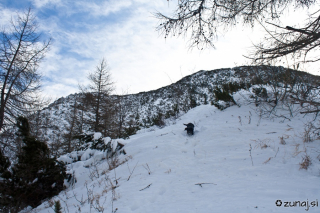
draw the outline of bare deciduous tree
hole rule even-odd
[[[111,79],[110,68],[105,59],[102,59],[101,61],[94,72],[90,73],[88,77],[90,81],[89,90],[93,95],[94,97],[93,105],[95,117],[94,127],[94,131],[101,131],[100,126],[101,112],[101,108],[107,100],[106,98],[107,98],[114,89],[113,84],[114,84]]]
[[[280,17],[283,15],[284,10],[291,8],[295,9],[300,8],[309,8],[319,2],[315,0],[179,0],[175,12],[169,16],[157,12],[154,16],[162,22],[157,26],[157,30],[164,33],[165,37],[171,35],[176,36],[185,35],[190,36],[190,46],[201,49],[208,46],[214,47],[214,41],[221,30],[228,30],[235,26],[242,25],[248,25],[252,27],[257,23],[262,24],[268,33],[263,42],[257,45],[255,50],[249,58],[253,58],[255,62],[268,62],[289,55],[295,58],[303,57],[303,62],[319,61],[320,58],[306,59],[307,55],[312,51],[318,50],[320,42],[320,10],[310,15],[308,19],[303,27],[289,26],[282,26],[277,25]],[[275,27],[276,30],[270,30],[265,27]]]
[[[63,135],[64,141],[64,150],[67,154],[74,150],[74,137],[81,134],[82,130],[83,122],[81,122],[81,117],[83,116],[80,111],[79,108],[80,105],[79,100],[80,99],[79,94],[75,94],[72,101],[73,101],[73,105],[70,106],[72,107],[70,111],[71,112],[67,112],[66,117],[67,124],[65,128],[67,132]]]
[[[314,52],[319,51],[320,40],[320,11],[317,12],[309,16],[309,18],[306,22],[304,27],[281,26],[269,23],[268,24],[275,26],[275,30],[270,30],[265,28],[269,36],[265,37],[264,42],[261,43],[255,46],[256,50],[251,57],[255,62],[264,63],[269,62],[276,59],[280,59],[284,56],[290,56],[299,63],[302,62],[316,62],[320,60],[318,55],[314,57],[310,53]]]
[[[39,64],[47,52],[51,41],[49,40],[41,44],[40,35],[37,31],[37,23],[30,9],[23,14],[17,16],[17,19],[11,21],[11,28],[7,30],[3,30],[0,35],[0,115],[0,131],[2,132],[6,125],[15,122],[15,118],[21,115],[25,115],[33,109],[37,104],[37,94],[40,84],[40,75],[38,71]]]

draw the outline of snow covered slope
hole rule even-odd
[[[68,165],[68,169],[73,172],[77,182],[51,200],[44,203],[32,212],[45,213],[54,212],[53,201],[60,201],[64,212],[74,212],[161,213],[204,213],[221,212],[225,213],[274,212],[320,212],[320,140],[307,143],[302,142],[305,133],[304,126],[311,117],[303,116],[299,114],[289,120],[281,118],[264,119],[255,113],[256,107],[252,105],[233,106],[221,111],[210,105],[203,105],[192,109],[173,123],[161,129],[153,128],[142,130],[128,140],[125,146],[126,155],[119,155],[117,159],[107,161],[94,157],[104,153],[92,153],[91,166],[88,167],[88,160],[76,162]],[[195,123],[195,136],[187,136],[183,123]],[[309,156],[312,163],[307,170],[300,168],[300,164],[305,156]],[[108,169],[115,164],[122,164],[112,170]],[[284,206],[290,203],[291,207]]]
[[[131,127],[140,128],[145,128],[158,123],[163,118],[174,117],[186,112],[193,107],[207,104],[218,105],[216,90],[226,91],[226,86],[229,87],[227,92],[231,95],[240,89],[245,89],[249,90],[255,87],[270,87],[271,84],[280,91],[287,90],[287,94],[291,90],[290,85],[291,83],[296,89],[301,83],[305,85],[312,85],[317,88],[320,81],[320,77],[311,75],[303,72],[287,69],[282,67],[262,66],[244,66],[240,67],[228,68],[208,71],[201,71],[185,77],[173,84],[151,91],[119,96],[115,95],[109,97],[111,103],[113,103],[109,114],[113,117],[108,119],[109,124],[107,125],[109,129],[105,135],[114,138],[120,137],[124,138],[124,135],[111,135],[118,131],[118,126],[125,128]],[[86,97],[81,93],[70,95],[59,99],[34,115],[29,119],[35,127],[34,133],[40,140],[45,141],[49,144],[58,144],[70,143],[70,135],[75,136],[92,131],[92,124],[95,121],[94,112],[90,106],[84,107],[87,101],[81,100]],[[274,100],[274,92],[271,88],[268,92],[269,99]],[[253,90],[252,96],[257,96]],[[66,153],[63,149],[59,153]]]

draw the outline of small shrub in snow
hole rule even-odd
[[[221,101],[221,100],[217,102],[212,102],[211,105],[213,105],[218,108],[218,109],[222,111],[223,110],[229,107],[230,107],[230,103],[229,102]]]
[[[256,148],[261,147],[259,148],[264,149],[270,147],[268,144],[269,144],[271,140],[269,139],[264,139],[262,140],[258,139],[256,140],[252,140],[254,141],[258,144],[254,147]]]
[[[258,97],[266,99],[268,96],[268,94],[266,88],[262,87],[257,87],[259,88],[253,88],[252,90],[254,94]]]
[[[158,112],[157,115],[153,116],[151,120],[152,120],[152,124],[157,126],[161,128],[165,126],[164,115],[160,112]]]
[[[236,105],[236,103],[232,95],[231,96],[228,90],[221,89],[217,87],[216,87],[213,92],[215,97],[215,101],[212,101],[211,104],[212,105],[216,106],[218,109],[223,110],[233,105]]]
[[[118,157],[115,155],[113,156],[110,158],[109,158],[107,162],[108,162],[108,166],[109,166],[108,170],[113,170],[113,169],[118,167],[120,164],[121,166],[121,164]]]
[[[215,96],[216,101],[220,101],[219,100],[227,102],[231,102],[235,104],[236,104],[234,99],[233,99],[232,95],[230,95],[228,91],[222,90],[219,88],[217,88],[213,91]]]
[[[136,126],[132,126],[126,127],[124,128],[124,132],[122,133],[121,138],[128,139],[131,135],[135,135],[136,134],[139,129],[140,131],[140,127],[138,125]]]
[[[54,212],[57,213],[62,213],[62,208],[59,200],[57,200],[56,202],[55,200],[54,207]]]
[[[114,153],[119,150],[124,146],[123,144],[119,143],[115,140],[113,140],[109,137],[102,137],[101,134],[93,133],[89,134],[83,134],[79,136],[78,137],[79,143],[80,145],[77,151],[85,151],[89,149],[93,150],[97,150],[109,153]]]
[[[309,156],[307,155],[306,155],[302,158],[302,162],[300,164],[300,169],[304,169],[307,170],[311,164],[311,160]]]
[[[128,162],[129,159],[132,159],[132,156],[128,156],[125,158],[121,160],[119,158],[117,155],[115,155],[107,159],[108,168],[106,170],[102,171],[101,175],[104,175],[110,171],[127,162]]]
[[[308,123],[307,125],[306,123],[304,130],[305,130],[303,134],[303,142],[308,143],[308,142],[312,142],[313,140],[313,136],[312,138],[313,131],[315,128],[313,124],[312,123]]]
[[[280,138],[280,144],[285,145],[286,143],[283,136],[278,138]]]
[[[266,88],[262,87],[254,87],[256,88],[252,88],[252,92],[253,94],[250,98],[254,99],[256,107],[257,106],[258,106],[262,103],[266,101],[267,101],[268,97],[268,94]]]
[[[76,148],[76,151],[82,151],[88,149],[90,145],[87,143],[90,143],[93,139],[93,134],[89,134],[83,133],[85,134],[78,135],[73,138],[78,141]]]
[[[89,167],[88,165],[89,171],[89,178],[93,181],[95,179],[100,177],[99,172],[98,164],[100,163],[93,158],[93,162]]]
[[[190,105],[188,106],[191,108],[196,108],[194,107],[198,106],[197,102],[194,96],[190,95],[189,98]]]

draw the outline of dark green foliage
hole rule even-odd
[[[140,122],[140,116],[139,114],[135,114],[137,115],[133,118],[135,119],[130,119],[123,128],[122,132],[121,130],[121,136],[120,134],[119,138],[127,139],[132,135],[136,134],[138,130],[140,130],[141,123]]]
[[[62,213],[61,209],[62,211],[62,208],[59,200],[57,201],[55,201],[54,206],[54,212],[57,213]]]
[[[208,103],[208,98],[207,94],[203,94],[204,100],[204,105],[207,105]]]
[[[179,111],[179,106],[178,104],[174,104],[170,110],[166,111],[165,115],[165,119],[168,119],[172,117],[177,118],[179,114],[180,110]]]
[[[75,136],[74,139],[78,141],[77,143],[76,150],[77,151],[84,150],[88,149],[91,145],[91,141],[92,142],[94,137],[93,136],[95,135],[91,134],[87,134],[83,133],[83,134]]]
[[[3,153],[1,149],[0,150],[0,175],[1,177],[6,176],[11,174],[5,174],[8,172],[8,168],[9,168],[11,164],[7,157],[3,155]],[[8,176],[7,178],[9,178]]]
[[[158,115],[153,116],[151,120],[152,120],[152,125],[157,125],[155,126],[161,127],[165,126],[164,118],[164,114],[163,116],[162,112],[159,111],[157,114]]]
[[[149,128],[152,124],[152,122],[149,116],[148,117],[147,115],[145,120],[143,117],[142,121],[143,122],[139,125],[144,128]]]
[[[227,84],[223,84],[222,87],[223,91],[227,92],[231,94],[240,90],[241,89],[246,89],[247,87],[248,86],[244,83],[243,82],[239,83],[235,82],[230,82]]]
[[[13,166],[9,171],[7,162],[4,168],[6,171],[0,175],[4,179],[0,184],[0,198],[1,196],[0,207],[4,212],[9,211],[14,212],[18,211],[27,206],[37,207],[43,200],[58,194],[64,188],[63,184],[66,176],[65,167],[54,158],[50,158],[50,151],[45,143],[37,140],[34,137],[30,136],[29,129],[29,125],[27,119],[20,116],[17,121],[17,126],[19,129],[17,134],[22,137],[24,144],[21,152],[18,156],[18,163]],[[1,157],[3,162],[4,157]]]
[[[4,193],[5,191],[9,189],[11,191],[12,191],[11,187],[5,184],[7,182],[1,182],[0,180],[0,212],[9,212],[10,206],[10,196]],[[11,173],[9,170],[10,164],[11,166],[10,162],[6,156],[4,156],[2,151],[0,148],[0,178],[3,178],[4,180],[9,179],[12,177]]]
[[[256,107],[257,106],[259,106],[261,102],[265,102],[267,100],[268,96],[268,94],[266,88],[262,87],[257,87],[259,88],[254,88],[253,87],[252,92],[255,94],[250,97],[253,99],[254,99]]]
[[[236,88],[234,87],[228,87],[233,84],[227,85],[229,84],[227,84],[223,87],[226,88],[221,90],[221,89],[217,87],[216,88],[213,92],[215,97],[215,101],[210,103],[218,108],[218,109],[223,110],[228,107],[234,104],[236,104],[235,100],[233,99],[232,95],[229,94],[229,90],[230,92]],[[221,101],[226,102],[224,103],[226,104],[222,105],[218,102]]]
[[[104,138],[101,137],[97,139],[94,139],[94,135],[93,133],[89,134],[85,134],[85,133],[77,137],[78,141],[79,140],[77,151],[83,151],[89,149],[93,149],[103,151],[112,151],[110,143],[105,144]]]
[[[253,85],[258,85],[266,83],[264,81],[260,76],[257,75],[253,77],[251,81],[252,86]]]
[[[137,126],[131,126],[124,128],[124,132],[122,136],[123,139],[127,139],[132,135],[136,134],[137,131],[141,129],[140,128],[137,124]]]
[[[174,104],[173,107],[173,111],[172,115],[174,116],[178,116],[179,112],[180,112],[179,107],[179,105],[178,104]]]
[[[234,102],[232,103],[236,104],[233,98],[229,93],[228,91],[222,90],[220,88],[216,88],[214,91],[216,101],[221,101],[219,100],[227,102]]]
[[[169,111],[167,111],[165,115],[165,119],[167,119],[171,117],[173,113],[171,110]]]
[[[111,151],[111,148],[110,143],[105,144],[105,142],[103,138],[101,136],[100,138],[96,140],[92,140],[91,144],[90,142],[91,146],[88,148],[102,151]]]
[[[253,88],[252,90],[254,94],[258,97],[263,98],[267,98],[268,96],[266,88],[262,87],[258,87],[260,88]]]
[[[101,138],[95,139],[94,140],[94,135],[93,133],[91,134],[84,134],[79,137],[82,142],[81,141],[82,145],[77,149],[77,151],[82,150],[80,151],[84,151],[88,149],[97,150],[103,151],[107,153],[107,157],[114,156],[112,155],[116,154],[119,150],[121,155],[121,153],[125,154],[125,152],[124,150],[120,150],[122,149],[124,145],[118,142],[116,147],[110,147],[112,146],[111,144],[111,138],[109,138],[110,140],[106,140],[107,138],[99,137]]]
[[[94,135],[93,133],[89,134],[85,134],[85,133],[83,134],[77,137],[77,138],[79,141],[79,146],[76,151],[83,150],[81,151],[89,149],[87,148],[99,150],[103,151],[111,149],[110,144],[108,147],[105,143],[102,137],[96,140],[94,140]]]
[[[30,128],[28,120],[25,118],[20,116],[20,117],[17,118],[17,124],[16,124],[18,128],[18,130],[17,135],[20,136],[25,137],[29,137],[30,132]]]
[[[212,105],[213,105],[219,109],[220,110],[224,110],[226,107],[216,103],[212,103]]]
[[[193,94],[191,95],[197,94],[196,87],[192,85],[190,89],[189,90],[189,94]]]
[[[195,108],[197,105],[197,103],[195,99],[191,94],[190,97],[190,108]]]

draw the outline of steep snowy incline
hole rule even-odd
[[[269,212],[319,212],[320,190],[320,147],[319,140],[307,143],[303,143],[304,126],[311,117],[297,115],[289,120],[281,118],[262,119],[255,112],[255,107],[250,105],[240,107],[234,106],[222,111],[213,106],[207,105],[202,105],[191,110],[169,126],[162,128],[146,129],[131,137],[125,147],[126,155],[120,155],[117,162],[125,162],[113,170],[109,170],[112,161],[102,160],[95,163],[90,167],[84,167],[87,161],[79,161],[67,166],[73,170],[77,182],[52,200],[44,203],[33,211],[41,213],[54,212],[52,204],[59,199],[64,212],[79,212],[156,213],[208,213],[217,212],[230,213]],[[195,136],[187,136],[183,123],[195,123]],[[307,154],[313,163],[306,169],[300,169],[300,163]],[[285,207],[286,202],[291,202],[291,207]]]

